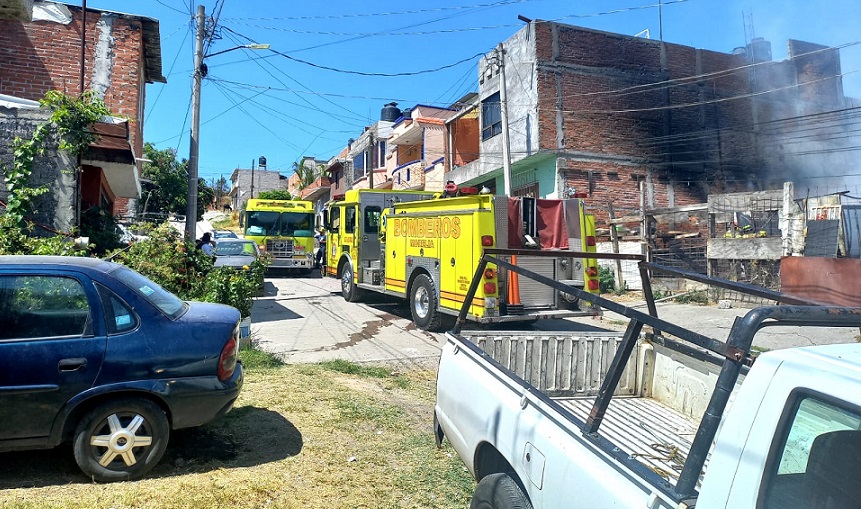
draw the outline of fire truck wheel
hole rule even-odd
[[[424,330],[433,331],[439,329],[441,322],[441,316],[437,309],[437,299],[435,289],[433,283],[429,277],[424,274],[420,274],[415,279],[411,287],[410,296],[410,308],[413,321],[418,327]]]
[[[356,285],[353,269],[349,263],[348,263],[343,266],[341,274],[341,289],[343,298],[348,302],[358,302],[361,296],[361,291]]]

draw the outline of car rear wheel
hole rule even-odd
[[[77,463],[83,472],[97,482],[108,482],[137,479],[144,475],[155,466],[164,454],[169,438],[169,424],[164,411],[152,402],[144,399],[122,399],[100,405],[85,415],[76,428],[74,443],[74,455]]]
[[[532,504],[517,482],[511,475],[504,473],[498,473],[486,476],[478,483],[470,505],[470,509],[533,509]]]

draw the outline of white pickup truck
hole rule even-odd
[[[471,508],[682,508],[845,509],[861,507],[861,343],[775,350],[752,359],[749,353],[754,334],[765,325],[861,326],[861,309],[800,305],[799,299],[745,285],[640,263],[650,314],[572,289],[571,293],[631,319],[626,333],[460,331],[461,319],[447,337],[439,365],[434,423],[438,445],[447,438],[478,482]],[[657,318],[647,274],[659,270],[790,304],[755,309],[736,321],[725,342],[710,338]],[[504,263],[493,249],[483,259],[563,290],[559,283]],[[644,324],[654,332],[642,334]]]

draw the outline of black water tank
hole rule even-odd
[[[772,52],[771,43],[763,38],[758,37],[753,39],[747,47],[750,60],[753,63],[768,62],[772,61]]]
[[[381,120],[384,121],[395,122],[401,115],[401,110],[397,106],[397,102],[392,102],[387,104],[382,108],[381,113]]]

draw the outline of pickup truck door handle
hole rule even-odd
[[[62,359],[59,361],[58,368],[60,372],[69,372],[73,371],[82,370],[87,367],[87,358],[68,358],[66,359]]]

